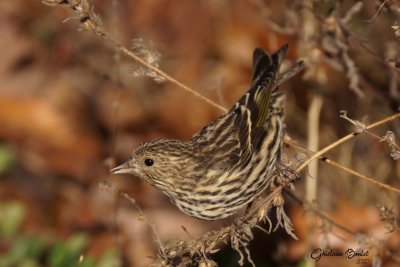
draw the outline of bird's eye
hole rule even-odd
[[[148,166],[152,166],[154,163],[155,162],[151,159],[148,158],[144,160],[145,165]]]

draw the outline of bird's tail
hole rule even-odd
[[[276,96],[273,96],[273,92],[276,87],[275,81],[277,74],[276,74],[282,61],[288,50],[288,45],[285,45],[271,55],[260,48],[255,48],[253,55],[253,68],[252,85],[248,91],[237,103],[236,107],[245,106],[250,111],[251,117],[250,119],[252,123],[251,128],[253,135],[256,128],[263,127],[268,120],[270,114],[269,110],[274,103],[276,104]]]
[[[253,55],[253,69],[252,84],[251,88],[255,89],[260,86],[264,87],[269,84],[270,81],[275,79],[276,73],[282,61],[286,54],[288,49],[288,45],[286,44],[281,48],[271,55],[260,48],[255,48]]]
[[[231,111],[238,114],[235,123],[239,129],[239,139],[243,149],[243,154],[248,156],[252,153],[253,149],[258,150],[264,146],[267,135],[274,135],[276,132],[277,137],[271,136],[267,141],[274,145],[279,141],[282,135],[284,110],[283,105],[283,94],[276,91],[279,84],[301,70],[302,63],[298,63],[294,69],[294,71],[290,71],[282,76],[277,75],[281,63],[288,50],[288,45],[284,45],[274,53],[270,54],[259,48],[255,48],[253,56],[253,79],[251,87],[246,94],[242,96],[236,104],[232,107]]]
[[[266,137],[271,121],[271,116],[284,117],[283,101],[283,97],[282,93],[278,93],[276,89],[281,82],[288,79],[302,69],[302,63],[298,63],[295,68],[282,76],[278,76],[278,70],[288,49],[288,45],[284,45],[274,53],[270,54],[259,48],[255,48],[253,56],[253,69],[252,84],[248,92],[241,98],[237,104],[237,107],[244,105],[250,114],[250,127],[249,132],[253,148],[260,149]]]

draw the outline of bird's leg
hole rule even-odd
[[[276,158],[276,174],[274,178],[272,183],[276,186],[281,186],[285,187],[289,185],[293,187],[293,183],[300,179],[300,174],[298,173],[293,169],[282,162],[281,157],[281,151],[278,151]]]
[[[300,179],[300,174],[298,173],[293,169],[283,163],[282,162],[279,158],[277,161],[276,167],[278,174],[277,180],[276,182],[280,185],[284,186],[285,187],[292,184]]]

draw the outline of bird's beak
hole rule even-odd
[[[134,173],[134,169],[132,167],[129,163],[129,161],[128,161],[112,169],[111,169],[110,173],[113,174],[130,174]]]

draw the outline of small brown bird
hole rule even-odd
[[[282,93],[277,92],[278,85],[298,72],[303,67],[300,61],[291,71],[277,78],[277,72],[289,46],[285,45],[271,55],[259,48],[255,49],[253,57],[253,80],[250,89],[231,109],[205,127],[187,141],[181,141],[169,139],[160,139],[144,143],[134,150],[129,161],[111,170],[115,174],[130,174],[141,178],[160,190],[181,210],[189,215],[200,219],[213,220],[225,218],[233,214],[247,204],[252,202],[270,183],[280,157],[280,148],[284,135],[284,110],[283,103],[284,97]]]

